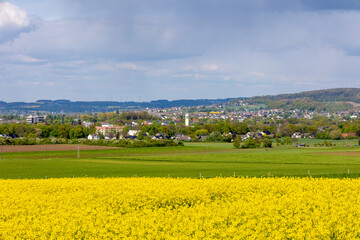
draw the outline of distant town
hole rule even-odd
[[[360,137],[360,110],[356,106],[352,110],[327,112],[295,109],[291,110],[282,109],[267,109],[262,105],[252,105],[243,99],[231,102],[187,107],[149,108],[140,110],[124,111],[115,110],[110,112],[81,114],[75,113],[45,113],[33,112],[33,114],[2,114],[0,120],[0,135],[3,139],[10,138],[48,138],[100,140],[119,140],[123,139],[142,140],[146,139],[157,140],[202,141],[219,141],[232,142],[236,139],[242,142],[255,138],[260,144],[265,138],[280,144],[294,142],[300,138],[339,139]]]

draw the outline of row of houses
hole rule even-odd
[[[96,134],[90,135],[89,134],[88,139],[99,139],[99,134],[101,134],[107,139],[112,139],[116,138],[123,139],[129,138],[136,139],[136,137],[140,132],[140,130],[130,130],[127,132],[124,131],[125,126],[114,126],[110,124],[104,124],[100,127],[96,127]],[[273,138],[275,137],[271,132],[267,131],[258,131],[256,132],[249,132],[244,135],[240,135],[235,132],[231,132],[227,135],[232,135],[233,138],[239,136],[243,141],[250,138],[255,138],[260,139],[266,137]],[[183,141],[187,141],[192,140],[190,136],[182,134],[177,134],[173,137],[168,137],[163,133],[158,133],[154,136],[151,136],[151,138],[156,139],[175,139]],[[311,137],[309,133],[304,133],[296,132],[291,135],[291,138],[297,139],[302,138],[307,138]],[[341,137],[346,138],[352,137],[357,135],[354,133],[343,133]],[[207,136],[201,136],[198,140],[202,141],[206,139]],[[326,129],[319,128],[318,131],[323,131]],[[149,121],[144,124],[151,124]],[[144,135],[145,137],[148,135]]]
[[[123,126],[115,126],[107,124],[108,125],[103,125],[100,127],[96,127],[96,133],[106,135],[110,133],[114,133],[116,134],[122,132],[123,132],[123,131],[125,127]]]

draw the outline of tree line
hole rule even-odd
[[[87,127],[81,125],[63,124],[55,123],[57,124],[46,125],[42,123],[37,124],[15,123],[8,123],[4,124],[0,124],[0,134],[5,135],[18,137],[33,138],[47,138],[51,137],[58,138],[70,139],[83,138],[87,137],[89,134],[95,133],[95,126]]]
[[[306,137],[313,137],[321,139],[341,139],[343,133],[355,133],[355,136],[349,137],[360,137],[360,120],[352,120],[344,121],[341,119],[330,119],[326,117],[318,116],[312,119],[289,119],[273,120],[258,118],[250,119],[243,122],[237,122],[225,120],[210,120],[204,123],[197,123],[189,127],[183,124],[175,124],[171,122],[165,125],[155,119],[151,125],[142,125],[140,120],[138,126],[134,127],[127,125],[124,130],[134,129],[140,131],[139,137],[144,134],[153,136],[160,132],[166,136],[172,137],[178,134],[189,135],[193,140],[203,136],[209,136],[208,140],[218,141],[229,140],[228,138],[224,138],[224,135],[229,136],[232,134],[243,135],[249,132],[266,132],[269,137],[291,137],[293,133],[297,132]],[[87,127],[81,124],[81,120],[79,121],[69,118],[54,116],[49,122],[45,123],[32,124],[22,123],[6,123],[0,124],[0,134],[9,136],[33,138],[48,138],[50,137],[68,139],[74,139],[85,138],[90,134],[95,133],[96,129],[94,123]],[[103,115],[99,114],[97,119],[106,120],[112,119],[112,114],[107,113]],[[124,118],[132,117],[147,118],[147,115],[136,114],[132,115],[130,114],[122,114]],[[62,124],[63,120],[73,122]],[[119,123],[115,125],[123,125],[126,123]]]

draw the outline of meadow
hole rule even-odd
[[[94,177],[98,178],[109,177],[188,177],[192,178],[226,176],[240,176],[257,177],[274,176],[278,177],[287,176],[305,177],[310,175],[314,177],[360,177],[360,148],[356,146],[356,141],[336,141],[336,147],[316,147],[296,148],[292,146],[276,146],[270,149],[249,149],[245,150],[235,149],[230,143],[187,143],[181,147],[136,148],[122,149],[86,150],[76,151],[76,145],[72,151],[8,152],[2,154],[0,165],[0,178],[5,179],[9,178],[16,179],[51,178]]]

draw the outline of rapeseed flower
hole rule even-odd
[[[65,179],[21,180],[0,180],[0,239],[172,239],[347,239],[360,238],[360,179],[272,178],[224,178],[202,179],[140,178],[107,178],[101,179],[89,178]]]

